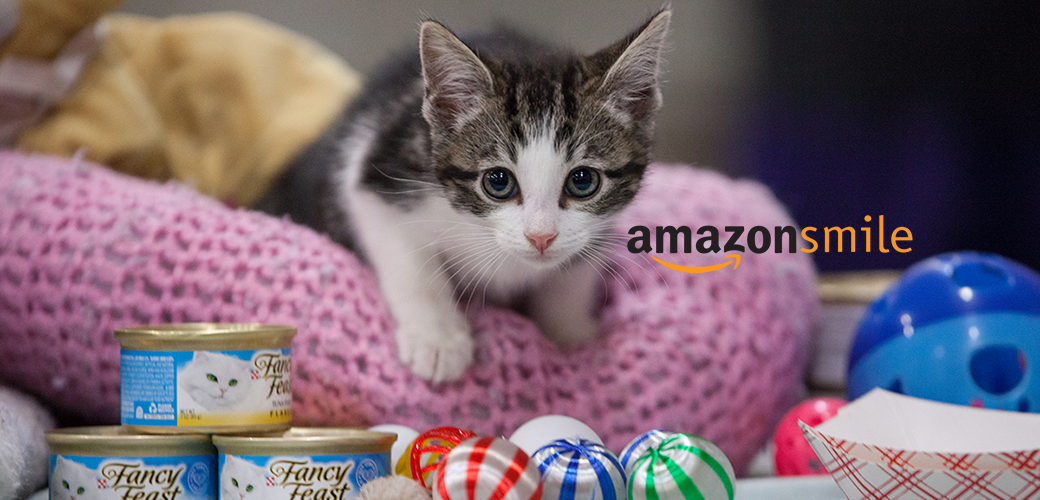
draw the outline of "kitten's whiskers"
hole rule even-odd
[[[369,166],[378,172],[385,177],[392,180],[400,182],[410,182],[432,186],[442,188],[443,186],[439,183],[416,179],[410,179],[392,176],[388,174],[373,164]]]
[[[438,267],[443,272],[448,272],[451,268],[455,268],[452,273],[438,291],[437,295],[440,296],[448,284],[452,284],[453,293],[457,292],[459,283],[456,278],[462,273],[469,274],[470,270],[494,255],[494,251],[488,255],[487,250],[495,250],[496,244],[493,240],[489,240],[479,245],[472,246],[465,249],[461,252],[450,257],[452,258],[444,258],[443,264]],[[475,263],[469,257],[482,254],[485,255]],[[442,252],[438,254],[443,257],[446,252]]]
[[[486,295],[487,287],[490,283],[494,275],[501,266],[508,254],[499,250],[494,253],[494,258],[481,267],[479,274],[475,274],[463,290],[463,294],[467,296],[467,301],[464,309],[467,313],[475,295],[476,289],[482,281],[484,284],[482,299],[482,303],[486,301]],[[497,261],[499,266],[496,266],[490,276],[486,279],[487,272],[493,267]],[[472,292],[467,292],[472,284],[473,288]]]
[[[375,190],[374,192],[378,194],[391,195],[402,195],[418,193],[429,192],[443,192],[443,188],[436,188],[430,187],[428,188],[422,188],[407,190],[390,191],[388,190]]]
[[[502,254],[501,250],[495,249],[495,251],[487,254],[477,260],[466,262],[449,280],[456,284],[453,286],[456,299],[460,298],[467,293],[471,285],[479,284],[478,278],[481,278],[488,267],[492,265]],[[459,287],[461,283],[461,279],[465,279],[468,274],[469,279],[460,292]],[[455,278],[462,270],[467,270],[458,282]]]
[[[630,285],[611,264],[611,263],[594,251],[583,248],[579,255],[594,268],[604,281],[604,285],[608,285],[606,279],[600,271],[601,268],[614,278],[614,280],[630,291],[632,290]]]

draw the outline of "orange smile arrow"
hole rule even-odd
[[[687,273],[706,273],[721,269],[732,263],[735,270],[738,267],[741,259],[741,254],[730,254],[725,256],[726,262],[710,266],[697,267],[685,266],[674,264],[661,260],[653,256],[651,258],[669,269]]]

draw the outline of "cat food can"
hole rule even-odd
[[[48,432],[45,437],[51,451],[49,488],[51,500],[217,500],[217,458],[215,450],[208,435],[153,435],[136,433],[130,428],[115,426],[58,429]]]
[[[135,327],[116,330],[115,335],[121,345],[121,422],[142,433],[222,433],[274,431],[287,429],[291,422],[291,341],[297,330],[288,326],[255,324],[186,323]]]
[[[223,500],[239,500],[251,498],[270,500],[345,500],[359,497],[359,491],[364,484],[376,478],[391,475],[390,453],[396,434],[341,428],[294,428],[284,432],[264,435],[214,435],[213,441],[219,451],[219,498]]]

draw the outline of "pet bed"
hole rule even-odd
[[[140,180],[84,162],[0,150],[0,382],[38,397],[65,423],[119,423],[119,353],[112,329],[133,324],[190,321],[253,321],[297,325],[293,356],[294,425],[400,424],[419,429],[451,424],[486,434],[507,435],[531,417],[562,413],[588,422],[614,451],[647,429],[660,428],[703,435],[723,447],[739,474],[764,442],[782,413],[799,399],[811,330],[816,316],[815,271],[805,253],[744,253],[738,267],[691,275],[664,268],[644,254],[630,254],[623,243],[631,226],[772,226],[793,224],[766,187],[689,167],[653,166],[635,203],[617,220],[618,244],[603,275],[608,294],[600,340],[565,353],[543,338],[529,320],[513,312],[489,307],[470,308],[469,317],[476,333],[477,359],[461,381],[437,385],[415,377],[398,361],[391,318],[372,272],[351,253],[310,229],[256,212],[229,208],[182,185]],[[724,261],[722,254],[663,254],[676,265],[705,266]]]

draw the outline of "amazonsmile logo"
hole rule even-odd
[[[863,233],[863,252],[872,252],[873,233],[877,235],[877,252],[887,253],[884,215],[878,215],[876,233],[871,226],[860,227],[858,232],[851,226],[824,227],[820,230],[813,226],[808,226],[799,231],[793,226],[775,226],[772,232],[764,226],[754,226],[748,229],[743,226],[725,226],[721,232],[716,226],[702,226],[696,230],[697,239],[694,243],[694,230],[686,226],[657,226],[653,232],[648,226],[634,226],[629,230],[630,238],[627,245],[630,253],[682,253],[716,254],[720,252],[732,252],[723,257],[724,261],[717,264],[697,267],[678,265],[654,256],[650,256],[653,260],[670,269],[687,273],[705,273],[725,268],[732,264],[733,270],[739,266],[742,254],[747,250],[757,254],[766,253],[771,247],[775,253],[794,252],[814,253],[821,248],[821,244],[816,240],[822,236],[822,252],[830,253],[833,245],[836,252],[844,252],[846,247],[851,254],[857,251],[857,235]],[[891,250],[901,253],[911,252],[912,233],[907,227],[898,227],[890,233],[888,240]],[[863,221],[872,223],[873,217],[867,214]]]

